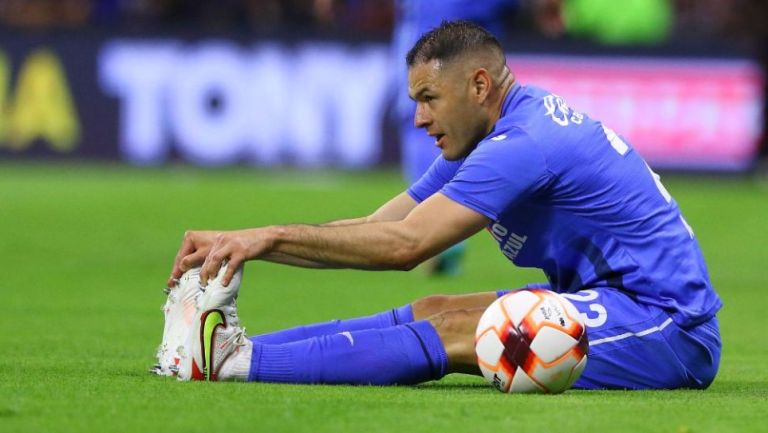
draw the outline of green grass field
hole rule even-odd
[[[2,353],[0,360],[0,432],[190,432],[194,431],[323,432],[510,432],[527,431],[606,432],[768,432],[768,307],[765,274],[768,263],[768,182],[741,178],[665,177],[665,184],[680,203],[703,248],[715,284],[726,304],[720,315],[724,345],[720,375],[708,391],[600,392],[570,391],[560,395],[501,395],[476,377],[456,376],[414,387],[291,386],[267,384],[183,383],[146,374],[162,332],[162,288],[185,228],[231,229],[275,223],[316,222],[365,214],[403,188],[397,172],[308,174],[247,169],[205,170],[180,167],[141,169],[118,166],[33,165],[0,163],[0,310]],[[512,287],[543,279],[537,271],[513,269],[485,233],[471,239],[464,275],[449,279],[428,278],[421,272],[312,271],[254,262],[247,266],[239,303],[242,322],[252,334],[307,322],[367,314],[403,304],[428,293],[451,293]]]

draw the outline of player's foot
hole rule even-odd
[[[162,340],[156,354],[157,364],[149,371],[156,374],[166,376],[172,376],[177,373],[180,360],[178,352],[180,346],[184,344],[187,338],[189,330],[196,312],[196,303],[198,298],[203,292],[199,282],[200,267],[188,271],[181,277],[175,287],[165,289],[167,300],[161,308],[164,314],[164,328]]]
[[[224,312],[219,309],[203,311],[193,325],[190,334],[190,345],[185,347],[182,354],[182,359],[178,375],[178,380],[199,380],[212,381],[247,380],[249,371],[253,344],[246,336],[244,329],[227,322],[227,317]]]
[[[225,264],[219,271],[216,277],[209,281],[207,286],[202,289],[202,294],[197,297],[195,312],[182,347],[178,350],[180,358],[193,352],[193,347],[197,344],[199,345],[199,335],[196,335],[195,328],[199,325],[203,315],[210,310],[216,310],[223,314],[229,327],[237,328],[240,324],[236,306],[236,301],[242,279],[243,270],[242,266],[237,269],[227,287],[222,284],[222,280],[229,265]],[[187,372],[189,378],[191,373]]]

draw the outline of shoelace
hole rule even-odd
[[[237,346],[246,346],[246,330],[243,326],[242,328],[236,328],[236,331],[227,338],[225,342],[224,346],[231,344]]]

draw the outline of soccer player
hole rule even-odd
[[[200,279],[210,292],[233,293],[216,302],[202,302],[203,310],[193,323],[179,378],[305,383],[411,384],[438,379],[452,372],[479,373],[473,343],[475,327],[484,309],[504,291],[450,296],[431,296],[373,316],[309,325],[245,339],[243,331],[216,308],[233,302],[242,262],[257,259],[304,267],[407,270],[485,228],[502,253],[517,266],[541,268],[549,282],[536,285],[566,294],[585,318],[590,340],[589,363],[574,387],[590,389],[630,389],[707,388],[717,373],[721,345],[716,314],[722,304],[711,284],[695,235],[667,190],[631,145],[607,126],[568,106],[563,98],[542,89],[518,84],[506,63],[502,47],[490,33],[473,23],[447,22],[422,36],[408,53],[409,93],[417,104],[414,123],[432,137],[441,154],[423,177],[369,216],[321,225],[283,225],[235,231],[187,231],[173,266],[170,285],[188,270],[201,266]]]

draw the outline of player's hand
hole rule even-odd
[[[206,257],[220,232],[216,231],[187,231],[184,235],[182,244],[175,258],[171,275],[168,281],[168,287],[174,287],[181,276],[188,270],[199,266],[204,263]]]
[[[216,278],[221,267],[227,262],[227,270],[222,279],[222,284],[227,287],[234,274],[244,261],[257,258],[270,250],[272,245],[267,234],[267,229],[252,229],[215,233],[213,242],[205,258],[200,275],[201,284],[205,287],[210,279]]]

